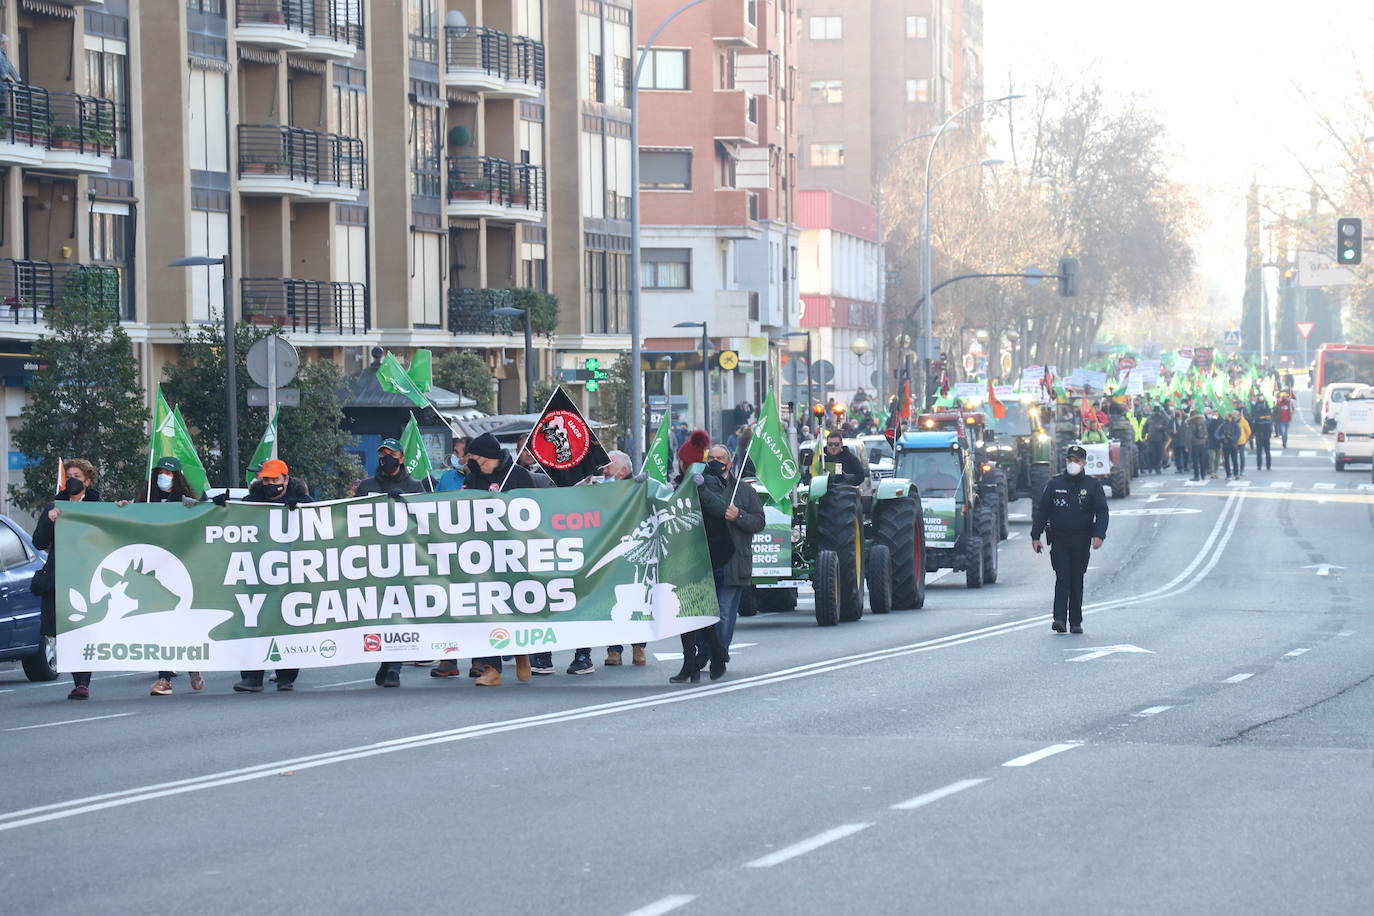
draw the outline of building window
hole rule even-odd
[[[641,287],[647,289],[664,289],[685,290],[690,289],[690,249],[642,249],[641,262]]]
[[[843,86],[841,80],[817,80],[810,83],[810,101],[814,104],[841,104],[843,100]]]
[[[608,191],[607,215],[612,218],[628,220],[631,216],[632,183],[631,178],[631,162],[632,147],[628,137],[607,136],[606,141],[606,184]]]
[[[745,0],[745,8],[746,20],[749,25],[753,26],[757,26],[757,0]]]
[[[190,169],[223,173],[228,171],[228,150],[226,114],[227,77],[224,73],[193,68],[188,71],[189,120],[190,124]]]
[[[645,64],[641,84],[641,89],[668,90],[689,90],[688,73],[688,51],[673,49],[654,49],[649,51]]]
[[[600,18],[582,13],[579,17],[582,49],[585,56],[584,63],[581,69],[581,96],[585,101],[605,102],[605,87],[603,71],[603,45]]]
[[[522,242],[521,249],[522,275],[522,286],[526,288],[547,290],[548,282],[546,247],[543,243]]]
[[[442,253],[445,236],[437,233],[411,231],[411,257],[409,287],[409,309],[413,327],[441,328]]]
[[[431,62],[438,62],[438,20],[434,0],[408,0],[408,17],[410,44],[410,58],[417,60]]]
[[[219,266],[189,267],[192,292],[190,320],[202,322],[214,320],[223,315],[223,267]],[[229,252],[229,213],[220,211],[193,210],[191,214],[191,231],[190,254],[211,257],[221,257]]]
[[[187,10],[223,17],[224,15],[224,0],[187,0]]]
[[[928,23],[929,21],[927,16],[909,15],[905,17],[905,31],[907,39],[926,39],[928,36]]]
[[[611,46],[611,67],[612,91],[611,104],[624,108],[629,108],[629,87],[633,77],[632,48],[628,24],[612,23],[607,24]]]
[[[809,156],[810,164],[814,167],[836,167],[844,165],[844,143],[811,143],[809,149]]]
[[[129,129],[126,44],[122,41],[87,35],[85,52],[86,62],[87,90],[90,95],[108,100],[113,104],[117,137],[116,148],[125,158],[132,158],[129,146]]]
[[[365,71],[337,64],[333,68],[334,80],[332,101],[334,125],[341,136],[363,139],[367,138],[367,103]]]
[[[924,103],[929,101],[929,80],[925,79],[906,79],[906,98],[909,103]]]
[[[641,188],[659,190],[690,190],[691,184],[692,150],[640,150],[640,168]]]
[[[838,40],[842,38],[842,18],[838,16],[811,16],[809,22],[809,35],[812,40]]]
[[[439,122],[443,109],[417,102],[410,102],[412,194],[419,196],[436,198],[440,196],[440,165],[441,155]]]

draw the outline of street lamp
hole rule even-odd
[[[223,266],[223,318],[225,338],[226,385],[226,423],[227,433],[225,441],[226,473],[226,490],[235,486],[239,473],[238,453],[237,382],[236,372],[237,366],[234,305],[230,258],[227,254],[220,257],[198,256],[187,256],[171,262],[169,267],[198,267]]]
[[[701,347],[703,382],[704,428],[709,435],[710,431],[710,387],[708,362],[708,350],[709,342],[706,322],[680,322],[674,325],[675,328],[701,327]]]
[[[812,351],[812,337],[809,331],[792,331],[783,335],[784,338],[806,337],[806,345],[807,377],[807,401],[805,415],[809,418],[811,409],[815,402],[813,386],[814,382]]]
[[[643,398],[641,319],[640,253],[640,198],[639,83],[650,51],[661,34],[673,20],[686,11],[701,4],[706,0],[690,0],[664,18],[656,27],[640,50],[627,93],[630,113],[631,167],[630,311],[631,361],[630,385],[631,389],[631,417],[644,417]],[[641,464],[643,443],[636,424],[631,424],[630,450],[635,467]],[[631,41],[636,36],[635,15],[631,12]]]
[[[923,336],[923,356],[921,386],[923,408],[928,399],[930,352],[931,347],[933,307],[932,301],[931,264],[932,260],[930,218],[933,158],[940,139],[954,121],[973,109],[981,106],[1020,99],[1024,95],[1012,94],[1003,97],[975,102],[950,115],[937,130],[929,146],[925,170],[925,185],[922,230]]]
[[[513,307],[501,307],[492,310],[494,315],[506,317],[523,317],[525,345],[525,374],[526,414],[534,414],[534,395],[532,339],[532,332],[530,316],[527,310]]]

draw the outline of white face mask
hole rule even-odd
[[[156,481],[157,485],[160,490],[167,492],[172,488],[173,478],[171,474],[158,474]]]
[[[465,466],[465,459],[461,459],[455,455],[450,455],[449,460],[450,467],[457,470],[463,470]]]
[[[1083,463],[1075,462],[1067,462],[1066,467],[1067,473],[1071,475],[1077,475],[1082,473],[1084,469]]]

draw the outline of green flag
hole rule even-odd
[[[432,355],[429,349],[417,349],[414,354],[410,365],[406,371],[408,376],[420,392],[426,394],[433,388],[432,375]]]
[[[800,479],[800,469],[792,453],[790,442],[780,419],[774,393],[770,390],[760,411],[759,421],[755,424],[746,455],[741,461],[741,468],[745,459],[752,455],[757,477],[775,502],[783,501],[790,495]]]
[[[280,408],[279,406],[277,410],[272,416],[250,460],[249,467],[245,474],[246,485],[250,486],[256,476],[256,469],[260,468],[264,462],[272,458],[277,435],[277,424]]]
[[[647,453],[643,470],[649,478],[667,484],[671,465],[670,413],[665,409],[657,431]]]
[[[430,460],[414,414],[412,413],[401,438],[404,465],[413,480],[424,481],[431,477],[432,471]]]
[[[429,401],[392,353],[387,352],[377,370],[376,374],[379,385],[386,392],[404,396],[418,407],[426,407]]]
[[[152,432],[149,445],[148,467],[150,477],[154,465],[162,457],[174,457],[181,463],[183,475],[192,489],[199,495],[209,486],[206,473],[179,412],[170,408],[158,384],[154,410]]]

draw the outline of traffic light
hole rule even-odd
[[[1076,297],[1078,293],[1078,262],[1075,258],[1065,257],[1060,259],[1058,278],[1059,294],[1063,297]]]
[[[1339,218],[1337,226],[1337,262],[1344,266],[1360,265],[1362,258],[1362,220],[1358,218]]]

